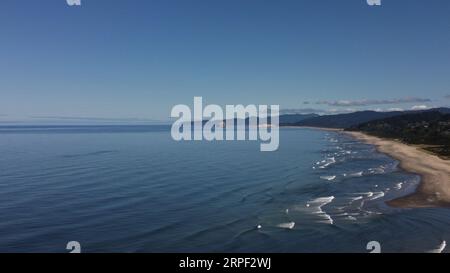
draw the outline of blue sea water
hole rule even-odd
[[[370,241],[379,241],[382,252],[425,252],[435,250],[445,240],[450,241],[450,212],[448,208],[396,209],[386,206],[385,201],[412,192],[421,180],[417,175],[406,173],[398,168],[395,160],[376,152],[373,146],[363,144],[342,133],[308,129],[285,128],[280,131],[280,149],[275,152],[260,152],[258,142],[250,141],[198,142],[176,142],[171,139],[169,126],[2,126],[0,132],[0,252],[67,252],[66,245],[69,241],[79,241],[83,252],[368,252],[365,245]]]

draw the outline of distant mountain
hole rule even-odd
[[[398,139],[403,142],[410,144],[416,144],[427,145],[424,148],[443,156],[450,157],[450,114],[446,114],[449,109],[442,110],[440,111],[423,111],[416,113],[409,113],[384,119],[376,120],[357,125],[347,129],[350,130],[361,131],[376,136],[381,137]]]
[[[326,127],[327,128],[348,128],[356,126],[360,124],[376,120],[403,115],[409,113],[417,113],[430,112],[434,111],[442,113],[450,113],[450,108],[438,108],[434,109],[417,111],[404,111],[381,112],[371,111],[360,111],[352,113],[331,115],[326,115],[315,117],[301,121],[295,124],[297,126]]]
[[[291,114],[289,115],[280,115],[279,120],[280,125],[291,125],[302,121],[305,120],[317,117],[319,117],[319,115],[317,114]]]
[[[279,118],[279,124],[282,126],[288,125],[286,126],[288,126],[304,120],[320,116],[317,114],[287,114],[285,115],[280,115]],[[249,118],[247,118],[246,120],[246,124],[247,126],[249,122]],[[266,123],[271,123],[270,117],[268,117],[268,122]],[[257,118],[258,123],[259,125],[259,118]]]
[[[368,121],[390,117],[403,114],[404,113],[399,111],[391,112],[362,111],[352,113],[331,115],[325,115],[312,118],[301,121],[295,124],[297,126],[325,127],[328,128],[348,128]]]
[[[424,110],[424,112],[431,111],[437,111],[443,114],[450,114],[450,108],[441,107],[439,108],[435,108],[427,110]]]

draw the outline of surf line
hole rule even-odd
[[[171,118],[178,118],[173,124],[171,130],[172,138],[176,141],[189,141],[194,140],[199,141],[203,140],[210,141],[220,141],[224,140],[231,141],[237,140],[242,141],[250,140],[255,141],[259,140],[261,142],[260,147],[260,151],[276,151],[279,147],[279,105],[246,105],[226,105],[225,111],[218,105],[211,104],[203,107],[203,97],[194,97],[194,107],[193,112],[188,105],[179,104],[173,107],[171,113]]]

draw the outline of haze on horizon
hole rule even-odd
[[[83,0],[80,7],[69,7],[64,0],[40,1],[5,0],[0,11],[0,31],[2,39],[0,46],[0,96],[0,123],[23,122],[65,122],[102,123],[113,122],[134,123],[167,121],[172,106],[178,104],[192,104],[193,96],[202,96],[208,104],[279,104],[285,113],[310,113],[329,114],[369,109],[378,111],[420,109],[450,105],[450,2],[443,0],[430,1],[420,0],[384,0],[381,7],[368,6],[364,0],[333,1],[329,0],[238,1],[208,0],[185,1],[177,0],[127,1],[123,0],[107,1]]]

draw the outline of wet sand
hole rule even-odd
[[[407,145],[393,140],[389,140],[371,136],[358,132],[344,132],[354,137],[369,144],[375,145],[378,151],[387,154],[400,162],[400,167],[404,170],[421,176],[421,182],[415,193],[399,198],[387,202],[389,206],[407,208],[430,207],[436,207],[441,206],[450,207],[450,161],[442,159],[437,156],[424,151],[417,147],[411,145]]]

